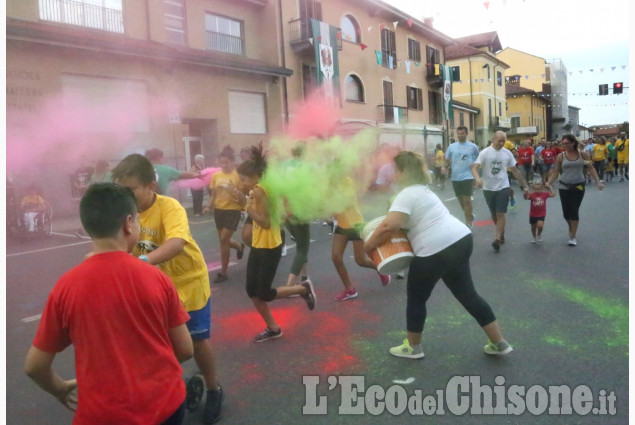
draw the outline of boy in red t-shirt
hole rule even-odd
[[[73,425],[127,424],[132,425],[160,424],[181,425],[185,414],[186,392],[180,363],[193,356],[193,344],[186,325],[189,318],[170,279],[158,269],[129,254],[138,240],[140,227],[135,196],[129,189],[110,183],[99,183],[89,187],[80,203],[80,216],[83,226],[93,241],[92,255],[60,278],[49,295],[37,333],[25,359],[24,372],[42,388],[75,413]],[[51,367],[56,355],[71,344],[74,346],[76,379],[63,380]]]
[[[543,165],[542,166],[542,178],[545,182],[548,178],[556,158],[558,151],[554,147],[552,142],[547,142],[545,147],[540,154],[542,158]]]
[[[542,242],[542,233],[544,225],[544,221],[546,216],[546,202],[547,198],[556,197],[552,187],[548,185],[548,190],[545,190],[545,186],[542,181],[538,181],[533,184],[533,190],[524,194],[524,198],[531,201],[529,223],[530,221],[532,237],[531,243]]]

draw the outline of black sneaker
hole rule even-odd
[[[214,283],[220,283],[224,282],[228,280],[228,278],[227,276],[220,273],[217,273],[217,275],[213,282]]]
[[[311,281],[308,279],[299,283],[308,291],[300,295],[305,301],[309,310],[313,310],[315,308],[316,300],[316,295]]]
[[[222,417],[221,411],[221,407],[223,399],[223,390],[219,385],[216,390],[208,390],[207,393],[205,405],[203,413],[203,422],[207,425],[213,424],[219,421]]]
[[[278,331],[274,331],[268,328],[267,327],[264,331],[254,337],[253,341],[256,343],[264,342],[270,339],[273,339],[278,338],[282,336],[282,331],[280,328]]]
[[[201,373],[196,373],[187,381],[186,388],[186,406],[187,410],[192,411],[197,409],[203,397],[205,390],[205,383],[203,377]]]
[[[499,252],[501,244],[501,243],[497,238],[492,244],[492,246],[496,252]]]

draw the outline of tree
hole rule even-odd
[[[627,134],[629,134],[629,122],[627,121],[626,120],[623,124],[619,125],[619,133],[624,132]]]

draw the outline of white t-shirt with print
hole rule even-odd
[[[508,167],[512,167],[516,166],[516,161],[513,155],[509,150],[504,149],[497,150],[490,146],[481,151],[475,163],[480,164],[482,171],[483,190],[498,191],[510,186],[508,176],[506,171]]]
[[[409,217],[406,227],[407,235],[413,249],[414,254],[419,257],[427,257],[439,252],[471,233],[468,227],[451,214],[439,198],[426,185],[412,185],[399,192],[388,211],[406,213]]]

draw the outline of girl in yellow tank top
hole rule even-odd
[[[271,288],[282,253],[282,240],[280,234],[279,222],[276,217],[272,217],[268,193],[259,183],[267,165],[262,152],[262,145],[251,148],[251,159],[246,161],[239,166],[238,171],[241,187],[244,193],[249,193],[245,209],[253,224],[251,247],[247,264],[246,290],[256,309],[263,319],[266,325],[265,330],[253,338],[253,342],[262,342],[282,336],[282,330],[273,317],[267,303],[276,299],[299,295],[305,300],[310,311],[315,307],[315,294],[312,283],[308,280],[296,285]]]

